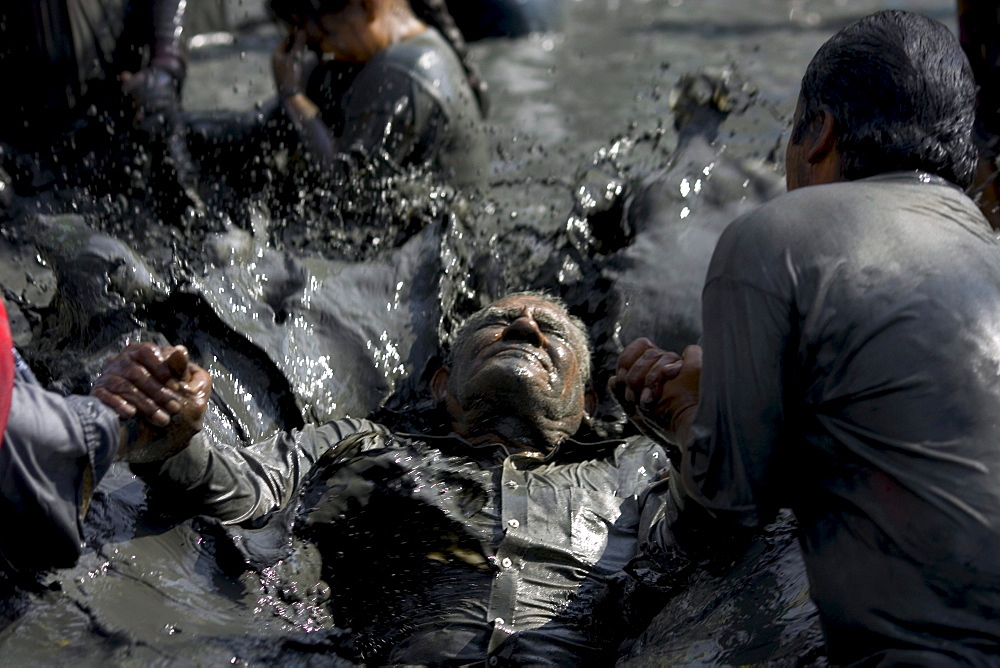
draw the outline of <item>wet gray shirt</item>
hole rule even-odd
[[[683,469],[686,488],[706,507],[751,527],[769,519],[778,507],[792,507],[800,524],[811,591],[822,616],[833,663],[847,663],[873,654],[925,663],[959,656],[977,663],[1000,660],[1000,249],[975,204],[945,181],[914,173],[897,173],[860,181],[800,189],[776,199],[733,223],[723,235],[713,257],[703,294],[704,350],[700,405]]]
[[[382,155],[397,166],[428,166],[455,184],[477,183],[484,178],[488,163],[483,118],[465,72],[455,52],[438,31],[429,27],[423,32],[395,43],[380,51],[366,63],[342,91],[336,85],[324,86],[322,68],[318,69],[310,83],[310,94],[321,108],[323,117],[337,138],[338,151],[366,156]]]
[[[183,494],[204,512],[239,523],[292,500],[301,481],[325,453],[350,445],[330,467],[320,461],[303,491],[296,534],[320,547],[335,602],[340,598],[369,661],[410,664],[448,661],[526,664],[606,662],[612,660],[622,632],[616,625],[625,615],[613,600],[628,578],[621,570],[647,542],[669,541],[665,518],[670,517],[669,495],[655,493],[657,477],[669,465],[663,449],[645,438],[596,446],[567,442],[546,459],[508,454],[500,447],[477,448],[455,437],[429,438],[391,433],[368,421],[342,420],[240,449],[213,447],[200,440],[146,477],[174,500]]]
[[[78,396],[64,397],[19,379],[14,384],[9,418],[0,451],[0,516],[4,516],[4,528],[0,535],[0,561],[6,568],[27,573],[42,571],[55,566],[70,566],[75,562],[83,546],[83,515],[91,490],[110,468],[119,446],[119,419],[113,411],[94,398]]]

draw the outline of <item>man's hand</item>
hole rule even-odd
[[[134,125],[155,136],[164,137],[169,136],[176,126],[180,103],[177,79],[174,74],[164,68],[152,65],[135,73],[125,72],[120,75],[123,94],[131,99],[135,110]]]
[[[646,338],[640,338],[628,345],[619,356],[617,372],[609,381],[609,387],[634,423],[646,434],[677,444],[686,439],[698,405],[701,364],[701,347],[694,346],[687,347],[682,356],[659,349]]]
[[[272,53],[272,70],[275,84],[279,97],[282,101],[303,91],[305,47],[305,30],[293,28],[287,38],[278,45]]]
[[[128,420],[118,458],[133,463],[156,461],[170,456],[186,447],[192,436],[201,430],[203,417],[211,391],[211,378],[203,368],[189,362],[187,350],[182,346],[159,347],[148,343],[132,345],[108,360],[92,394],[118,413],[121,418]]]

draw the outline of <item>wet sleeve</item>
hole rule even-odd
[[[366,432],[388,433],[384,428],[366,420],[343,419],[317,427],[308,425],[300,431],[280,434],[245,449],[212,445],[199,433],[187,448],[158,466],[133,466],[133,470],[147,481],[154,493],[170,499],[187,511],[212,516],[234,524],[256,519],[277,508],[287,504],[316,461],[350,435]]]
[[[789,482],[782,476],[785,421],[785,390],[788,380],[790,342],[794,318],[791,295],[782,297],[760,286],[776,284],[770,277],[758,281],[754,271],[775,271],[765,252],[751,239],[729,236],[716,251],[703,294],[703,366],[700,382],[700,404],[682,462],[684,492],[713,514],[744,527],[753,527],[768,522],[777,510],[780,487]]]
[[[428,163],[433,159],[435,149],[440,143],[439,135],[444,123],[443,110],[437,99],[432,95],[412,76],[397,68],[387,67],[372,71],[363,71],[352,86],[352,91],[346,103],[344,128],[338,143],[339,151],[364,159],[382,158],[397,166]]]
[[[0,506],[5,525],[0,535],[0,554],[9,567],[21,572],[38,572],[49,568],[71,566],[80,554],[83,540],[82,525],[83,515],[93,487],[107,472],[117,452],[120,435],[119,421],[116,414],[96,399],[78,396],[64,397],[29,384],[15,382],[10,416],[0,452]]]
[[[148,59],[172,73],[179,80],[183,79],[186,67],[186,41],[188,36],[184,32],[184,15],[189,0],[124,0],[124,26],[120,39],[117,58],[120,65],[130,70],[136,70],[143,66],[143,54],[148,52]],[[103,4],[122,4],[122,0],[98,0]]]
[[[186,57],[186,37],[183,30],[184,22],[184,15],[188,0],[151,0],[152,6],[152,32],[151,55],[152,62],[171,71],[177,79],[182,79],[185,73]]]

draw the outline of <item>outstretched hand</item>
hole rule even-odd
[[[674,443],[684,440],[698,405],[701,364],[701,347],[695,346],[686,347],[683,356],[659,349],[647,338],[640,338],[629,344],[619,356],[616,374],[609,381],[609,388],[634,423],[647,435]]]
[[[211,378],[205,370],[189,361],[187,349],[182,346],[159,347],[149,343],[132,345],[106,362],[103,372],[91,393],[114,410],[123,419],[133,421],[119,451],[119,458],[132,463],[155,461],[169,457],[185,447],[192,437],[200,430],[211,391]]]

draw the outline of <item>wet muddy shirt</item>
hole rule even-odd
[[[452,48],[435,29],[429,27],[423,32],[395,43],[380,51],[360,68],[334,61],[318,67],[310,78],[307,94],[317,105],[342,154],[370,157],[381,155],[397,166],[428,166],[454,183],[475,183],[484,178],[488,162],[482,116],[462,65]]]
[[[330,607],[339,625],[353,628],[365,662],[403,664],[488,661],[492,664],[611,662],[622,636],[623,611],[618,593],[628,577],[621,571],[646,541],[664,541],[667,496],[653,492],[658,474],[669,465],[663,449],[645,438],[594,445],[568,442],[546,459],[510,454],[497,447],[476,448],[457,438],[393,434],[370,422],[343,420],[241,449],[212,448],[199,440],[147,479],[175,499],[182,495],[199,503],[203,512],[241,522],[298,498],[294,532],[297,539],[318,545],[332,593]],[[306,476],[309,480],[299,497],[295,489]],[[268,518],[271,525],[285,521],[280,513]],[[247,534],[239,542],[251,546],[256,538]]]
[[[29,369],[22,367],[14,384],[10,415],[0,451],[0,512],[5,519],[5,528],[0,537],[0,568],[26,574],[72,565],[80,554],[83,544],[83,511],[92,489],[109,469],[119,446],[119,419],[113,411],[94,398],[78,396],[65,397],[45,390],[34,382]]]
[[[704,365],[701,377],[701,402],[684,466],[684,483],[702,504],[751,527],[769,519],[778,507],[792,507],[799,521],[811,592],[822,616],[832,663],[847,663],[874,655],[925,663],[948,655],[981,661],[1000,652],[1000,251],[976,205],[948,183],[924,174],[898,173],[853,182],[800,189],[778,198],[732,224],[723,235],[711,262],[704,291]]]

